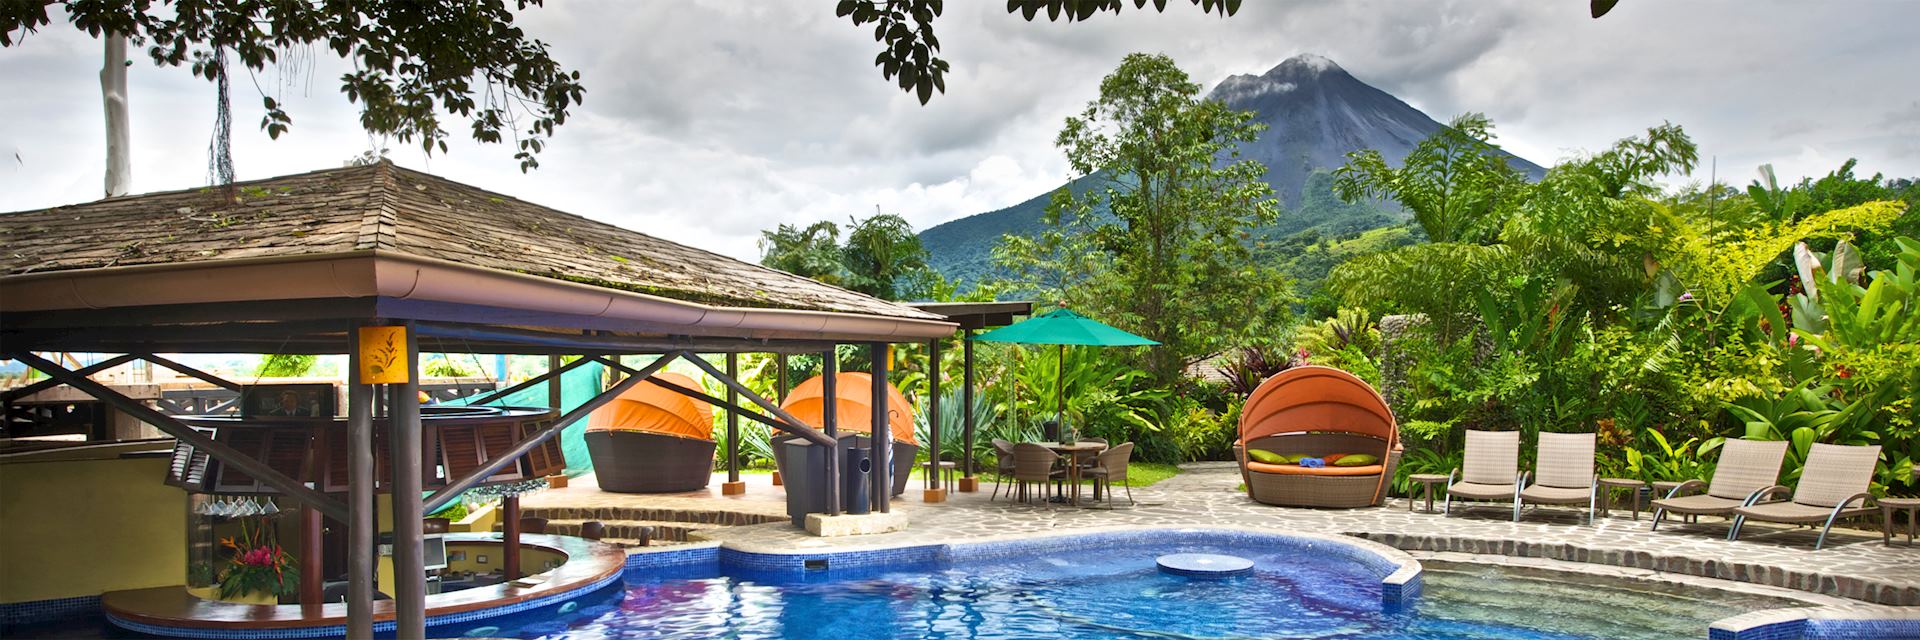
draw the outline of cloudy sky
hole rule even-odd
[[[1235,73],[1258,73],[1297,53],[1319,53],[1440,120],[1467,110],[1488,113],[1507,147],[1543,165],[1665,122],[1682,123],[1729,180],[1745,183],[1759,163],[1772,162],[1784,178],[1823,173],[1856,156],[1867,173],[1920,176],[1920,37],[1920,2],[1625,1],[1603,20],[1587,18],[1585,1],[1415,2],[1256,1],[1225,20],[1174,1],[1165,15],[1134,11],[1075,24],[1022,21],[993,0],[950,2],[936,29],[952,67],[946,93],[924,107],[879,78],[870,31],[833,18],[831,1],[741,2],[730,0],[628,3],[551,0],[519,20],[528,33],[550,43],[557,59],[582,73],[588,97],[541,158],[542,168],[523,176],[509,148],[452,141],[452,152],[433,156],[390,142],[394,161],[539,203],[751,260],[761,228],[886,211],[902,214],[919,228],[1022,201],[1063,182],[1069,169],[1051,142],[1063,119],[1095,96],[1098,82],[1128,51],[1166,52],[1206,86]],[[104,138],[97,78],[101,45],[59,23],[0,53],[0,212],[95,200],[101,193]],[[377,144],[358,129],[354,108],[336,91],[343,64],[318,50],[306,64],[235,79],[233,156],[242,180],[333,167]],[[138,55],[130,73],[136,193],[203,185],[214,98],[211,84]],[[294,129],[274,142],[257,128],[261,91],[288,102]]]

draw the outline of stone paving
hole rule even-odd
[[[1725,541],[1726,522],[1705,516],[1695,525],[1668,519],[1657,532],[1649,531],[1649,513],[1636,522],[1623,508],[1589,526],[1582,510],[1560,507],[1529,507],[1518,524],[1510,521],[1510,506],[1455,507],[1453,516],[1408,511],[1406,499],[1393,499],[1383,508],[1344,510],[1282,508],[1254,503],[1236,488],[1241,480],[1232,462],[1183,464],[1183,473],[1154,486],[1133,489],[1134,506],[1126,506],[1124,489],[1117,508],[1013,504],[1004,497],[989,502],[990,485],[983,484],[979,493],[953,493],[945,503],[921,502],[918,480],[893,506],[912,520],[906,532],[836,538],[816,538],[783,522],[697,531],[694,537],[749,551],[779,553],[940,544],[1106,528],[1223,526],[1353,535],[1415,552],[1451,552],[1564,560],[1755,583],[1885,604],[1920,605],[1920,546],[1882,545],[1878,532],[1836,529],[1823,550],[1812,549],[1817,530],[1749,522],[1738,542]],[[782,507],[780,490],[761,475],[744,496],[642,496],[599,493],[589,477],[575,480],[584,487],[548,491],[528,499],[527,506],[559,506],[582,501],[605,507],[690,500],[706,505],[763,511]]]

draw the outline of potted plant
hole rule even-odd
[[[298,568],[292,557],[272,538],[272,528],[265,522],[250,526],[247,519],[241,519],[241,534],[237,537],[222,538],[221,542],[231,553],[230,562],[218,579],[218,593],[221,600],[262,604],[277,604],[282,596],[296,594],[298,587]]]

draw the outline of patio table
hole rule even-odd
[[[1036,443],[1068,458],[1067,470],[1068,482],[1072,487],[1072,494],[1068,501],[1070,505],[1078,506],[1078,502],[1082,472],[1080,463],[1082,456],[1097,455],[1108,446],[1097,442],[1076,442],[1070,443],[1048,442]]]
[[[1642,480],[1630,478],[1599,478],[1598,483],[1601,492],[1600,511],[1602,516],[1610,515],[1610,501],[1611,489],[1629,489],[1629,497],[1632,502],[1633,520],[1638,521],[1641,509],[1640,494],[1640,489],[1648,485]]]

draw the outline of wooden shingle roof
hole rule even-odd
[[[147,194],[46,209],[0,214],[0,273],[8,276],[109,267],[194,263],[367,251],[410,255],[724,307],[809,310],[937,320],[938,315],[408,169],[385,162],[237,183],[231,189],[209,188]]]

